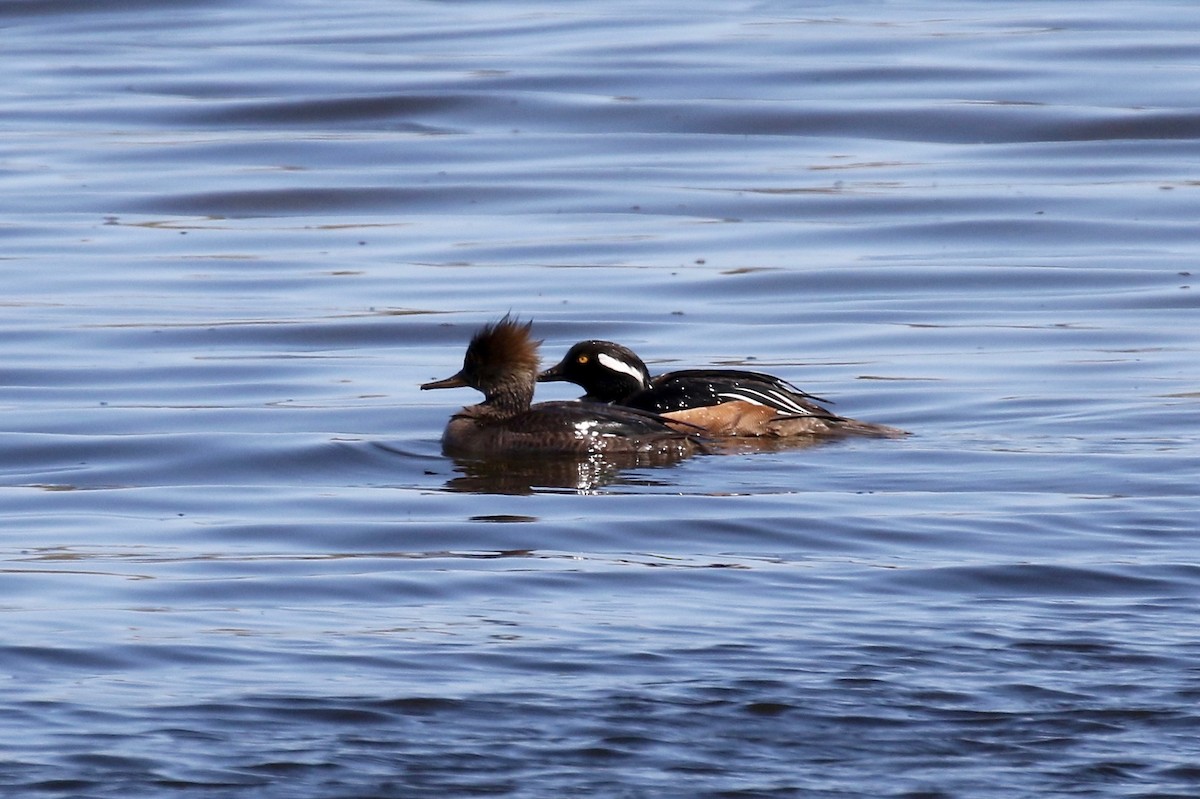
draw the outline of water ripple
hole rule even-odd
[[[1197,11],[1184,3],[1074,7],[1048,3],[797,8],[773,2],[714,7],[342,2],[172,3],[5,2],[0,172],[6,290],[0,324],[0,682],[0,782],[20,793],[95,798],[190,791],[213,796],[861,796],[1151,795],[1197,795],[1195,491],[1195,288]],[[914,431],[904,440],[741,444],[672,465],[453,461],[440,453],[446,418],[479,395],[427,396],[417,386],[456,369],[472,330],[509,310],[533,319],[548,363],[581,338],[609,338],[636,349],[655,372],[706,365],[768,370],[834,402],[836,411]],[[539,398],[573,399],[575,387],[549,384]]]

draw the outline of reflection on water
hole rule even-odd
[[[592,453],[580,456],[531,454],[506,457],[477,458],[455,457],[451,459],[459,476],[446,480],[445,487],[449,491],[485,494],[528,494],[558,489],[584,494],[595,492],[599,489],[668,488],[674,483],[671,468],[690,458],[687,454],[656,452],[652,453]],[[708,437],[697,440],[702,448],[702,456],[745,456],[760,453],[785,453],[838,444],[853,439],[850,435],[832,436],[823,434],[810,436],[772,437]],[[721,465],[717,462],[710,467],[719,474]],[[715,493],[722,493],[724,488],[714,487]]]
[[[457,475],[446,480],[443,487],[452,492],[487,494],[531,494],[557,490],[586,494],[605,489],[619,493],[634,489],[653,489],[668,490],[679,481],[676,468],[691,457],[683,455],[666,456],[661,453],[593,453],[581,456],[552,455],[476,458],[457,457],[448,459]],[[756,454],[796,452],[851,443],[855,437],[819,435],[783,438],[755,437],[705,438],[702,442],[703,456],[752,456]],[[408,460],[415,459],[436,462],[437,458],[415,453],[389,443],[376,441],[369,444],[371,448]],[[728,487],[717,483],[711,490],[716,494],[726,493]],[[716,475],[722,471],[721,463],[714,463],[711,468]]]
[[[658,471],[683,461],[687,455],[668,457],[661,453],[650,455],[642,453],[593,453],[581,457],[530,455],[522,457],[481,459],[454,458],[455,470],[461,474],[447,481],[444,488],[454,492],[513,494],[527,494],[548,489],[562,489],[585,494],[606,486],[670,486],[669,474],[658,475]]]

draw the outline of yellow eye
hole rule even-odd
[[[577,357],[577,362],[582,365],[583,364],[587,364],[591,358],[586,354],[582,354]]]

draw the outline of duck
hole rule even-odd
[[[536,453],[567,456],[636,455],[638,463],[678,460],[704,450],[696,428],[684,429],[651,412],[623,406],[569,401],[532,402],[540,361],[537,350],[542,342],[531,337],[532,322],[522,322],[508,314],[478,330],[469,341],[461,370],[450,377],[420,385],[421,390],[471,387],[485,395],[482,403],[467,406],[451,416],[442,436],[443,453],[453,456],[481,457]]]
[[[909,435],[905,430],[839,416],[822,405],[831,402],[808,393],[775,376],[754,371],[731,369],[690,369],[669,372],[652,377],[644,361],[630,348],[606,340],[585,340],[572,345],[560,362],[537,375],[540,382],[564,381],[576,384],[586,390],[585,400],[656,413],[670,421],[700,428],[711,437],[813,438],[846,435],[894,438]]]

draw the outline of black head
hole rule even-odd
[[[422,390],[472,386],[485,395],[485,402],[512,407],[522,410],[530,405],[540,362],[537,351],[541,342],[531,337],[531,322],[523,322],[507,315],[497,322],[487,325],[474,334],[467,348],[462,369],[451,377],[421,385]]]
[[[643,361],[631,350],[616,343],[599,340],[589,340],[574,344],[558,364],[542,372],[537,379],[542,382],[563,381],[574,383],[585,389],[588,399],[603,402],[618,402],[639,391],[646,389],[650,384],[650,373]]]

